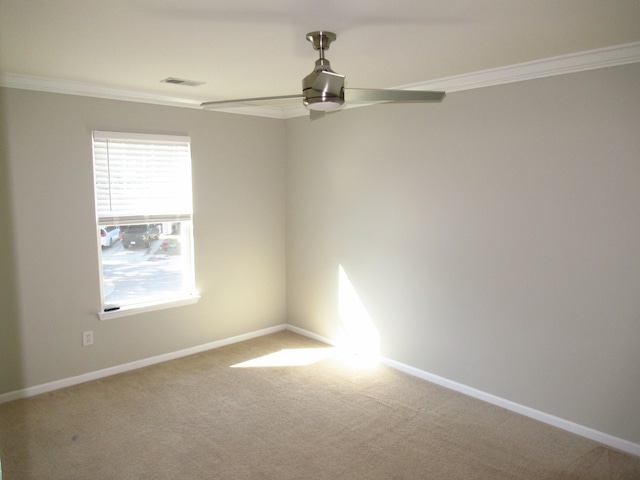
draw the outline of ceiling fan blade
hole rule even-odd
[[[371,89],[355,89],[349,88],[344,90],[344,96],[345,102],[350,103],[385,102],[397,102],[401,103],[424,102],[441,102],[445,96],[445,92],[433,91],[401,90]]]
[[[273,102],[277,101],[299,99],[304,98],[300,93],[295,95],[290,95],[266,97],[262,97],[238,99],[217,101],[205,102],[201,104],[201,107],[208,108],[213,108],[235,106],[241,106],[244,104]]]
[[[342,90],[343,89],[345,76],[328,70],[324,70],[319,72],[311,87],[314,91],[328,93],[337,96],[341,96]]]

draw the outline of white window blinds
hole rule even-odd
[[[191,220],[192,212],[190,137],[136,134],[93,131],[94,169],[97,216],[99,225],[135,224],[185,220]]]

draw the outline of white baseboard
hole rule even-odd
[[[387,358],[381,357],[380,363],[438,385],[503,408],[589,439],[610,447],[635,455],[640,457],[640,445],[561,418],[505,399],[439,376]],[[335,341],[297,327],[287,325],[286,329],[307,337],[335,346]]]
[[[298,334],[312,339],[333,346],[337,346],[337,342],[331,339],[300,328],[292,325],[286,325],[286,330],[288,330]]]
[[[0,395],[0,404],[14,400],[30,397],[79,384],[134,370],[145,367],[195,354],[258,337],[284,330],[287,326],[284,324],[212,342],[197,346],[128,363],[76,376],[55,381]]]
[[[453,381],[386,358],[381,358],[381,363],[401,371],[444,387],[514,412],[587,438],[616,449],[640,456],[640,445],[631,442],[558,417],[502,398]]]

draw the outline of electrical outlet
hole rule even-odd
[[[93,331],[83,331],[82,336],[82,342],[83,346],[88,346],[93,345],[94,340],[93,335]]]

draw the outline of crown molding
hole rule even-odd
[[[398,88],[421,90],[443,90],[449,93],[542,78],[640,62],[640,41],[616,46],[552,57],[548,58],[465,74],[438,79],[404,86]]]
[[[39,91],[45,92],[76,95],[127,101],[194,108],[199,108],[200,102],[196,99],[130,89],[117,88],[108,86],[84,82],[11,73],[0,73],[0,86],[11,88]]]
[[[396,87],[400,89],[419,90],[440,90],[450,93],[578,72],[640,62],[640,41],[610,47],[564,55],[465,74]],[[178,107],[201,109],[200,104],[210,99],[177,96],[161,93],[111,87],[89,83],[11,73],[0,73],[0,86],[4,87],[65,94]],[[306,108],[302,105],[293,107],[255,106],[230,107],[214,111],[281,119],[285,119],[308,115]]]
[[[117,88],[97,84],[52,78],[0,72],[0,87],[30,90],[53,93],[66,94],[90,97],[177,107],[201,109],[200,104],[208,99],[187,97],[131,89]],[[276,107],[231,107],[217,110],[223,112],[275,118],[283,118],[281,109]]]

